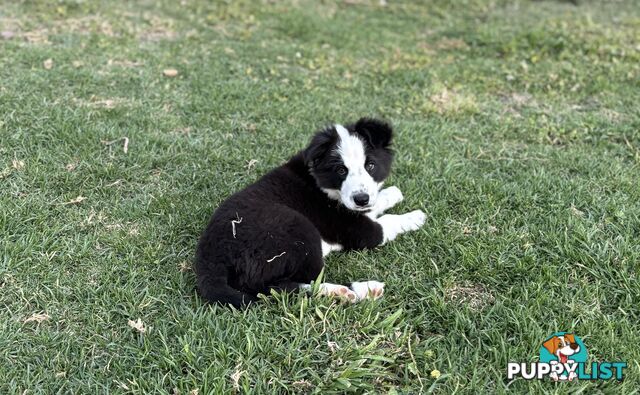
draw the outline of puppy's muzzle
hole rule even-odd
[[[352,198],[355,204],[359,207],[364,207],[368,205],[369,201],[369,195],[366,193],[357,193],[352,196]]]

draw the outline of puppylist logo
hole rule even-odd
[[[597,362],[587,363],[588,356],[586,347],[581,339],[574,334],[565,332],[556,332],[544,341],[540,349],[540,362],[530,363],[508,362],[507,373],[509,381],[519,376],[526,380],[550,378],[555,381],[592,380],[608,380],[615,379],[619,381],[623,380],[624,370],[627,366],[627,362]]]

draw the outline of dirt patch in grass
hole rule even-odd
[[[92,15],[74,18],[67,18],[44,23],[26,19],[8,18],[0,18],[0,26],[2,26],[2,37],[6,39],[21,39],[32,44],[50,44],[50,36],[74,34],[85,36],[94,34],[105,37],[122,37],[126,35],[133,35],[141,42],[157,42],[165,40],[174,40],[179,37],[174,20],[151,14],[144,14],[141,21],[138,15],[124,13],[117,20],[101,15]]]
[[[440,50],[465,50],[469,48],[465,41],[455,38],[444,38],[435,43],[435,47]]]
[[[49,38],[53,35],[68,34],[78,34],[82,35],[97,34],[112,37],[119,35],[108,19],[98,15],[75,18],[71,18],[50,22],[46,24],[38,24],[28,20],[8,19],[2,19],[0,23],[5,26],[2,31],[11,32],[11,38],[23,39],[29,43],[36,44],[50,44]]]
[[[136,31],[136,35],[139,40],[145,42],[156,42],[166,40],[174,40],[179,36],[175,29],[175,25],[173,20],[159,17],[155,15],[145,14],[144,17],[144,22],[146,22],[146,26]]]
[[[500,96],[500,101],[502,104],[502,110],[504,114],[510,114],[518,118],[522,117],[522,110],[529,107],[535,107],[539,106],[531,94],[524,92],[513,92],[511,93]]]
[[[467,305],[474,310],[481,310],[490,305],[496,300],[490,292],[483,284],[477,283],[466,282],[461,284],[457,284],[447,289],[445,293],[445,299],[450,303],[461,305]]]
[[[473,113],[477,111],[477,104],[474,96],[469,94],[464,93],[455,89],[449,89],[445,87],[430,96],[428,100],[427,100],[422,108],[428,112],[434,112],[440,114]]]

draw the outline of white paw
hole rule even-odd
[[[379,194],[379,198],[382,198],[386,200],[386,206],[391,208],[403,200],[403,195],[399,188],[395,186],[391,186],[382,190]]]
[[[351,288],[357,296],[357,301],[360,301],[366,299],[376,300],[383,296],[384,292],[384,288],[385,284],[381,282],[375,281],[365,281],[363,282],[354,282],[351,284]]]
[[[379,217],[375,221],[382,226],[383,236],[383,244],[387,242],[395,239],[398,235],[409,231],[413,231],[419,229],[424,224],[426,216],[421,210],[417,210],[401,215],[396,215],[390,214]]]
[[[339,285],[328,283],[321,283],[319,287],[318,295],[338,298],[338,299],[354,303],[358,300],[357,294],[346,286]]]
[[[343,249],[342,245],[338,244],[332,244],[328,243],[321,239],[321,243],[322,255],[324,257],[334,251],[340,251]]]
[[[401,216],[402,220],[401,225],[403,231],[413,231],[417,230],[424,225],[426,218],[425,213],[421,210],[415,210],[405,214]]]

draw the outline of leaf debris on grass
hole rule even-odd
[[[105,187],[111,187],[119,185],[123,183],[124,181],[122,179],[118,179],[110,183],[105,185]]]
[[[235,369],[231,376],[232,383],[234,391],[238,391],[240,390],[240,386],[239,382],[241,377],[247,371],[241,370],[240,371],[241,364],[235,365]]]
[[[297,388],[305,389],[309,389],[313,388],[313,384],[306,380],[302,379],[303,380],[299,380],[292,382],[292,385]]]
[[[337,342],[331,341],[327,341],[327,345],[331,353],[335,353],[336,351],[340,349],[340,348]]]
[[[192,265],[189,260],[185,260],[181,262],[180,262],[178,266],[180,272],[188,272],[192,270]]]
[[[147,330],[146,326],[140,318],[139,318],[135,320],[128,320],[128,324],[129,326],[137,331],[142,334],[145,334]]]
[[[12,167],[16,170],[22,170],[25,166],[25,162],[21,160],[14,159],[12,162]]]
[[[82,202],[87,199],[86,197],[82,196],[77,196],[76,198],[72,199],[69,201],[62,203],[62,205],[69,205],[78,204]]]
[[[45,321],[48,321],[51,317],[46,313],[43,312],[39,313],[35,313],[28,317],[23,320],[23,323],[27,323],[32,322],[41,323]]]
[[[128,152],[129,142],[129,138],[127,137],[122,137],[114,140],[108,141],[103,140],[102,143],[107,146],[112,146],[112,145],[121,141],[123,142],[123,151],[126,155]]]
[[[577,208],[572,204],[570,207],[571,213],[577,217],[582,217],[585,215],[584,211],[580,210]]]
[[[163,71],[163,75],[167,77],[174,77],[178,76],[179,73],[177,69],[170,68],[168,69],[164,69]]]
[[[258,162],[258,160],[254,159],[252,159],[248,161],[245,167],[247,170],[251,170]]]

